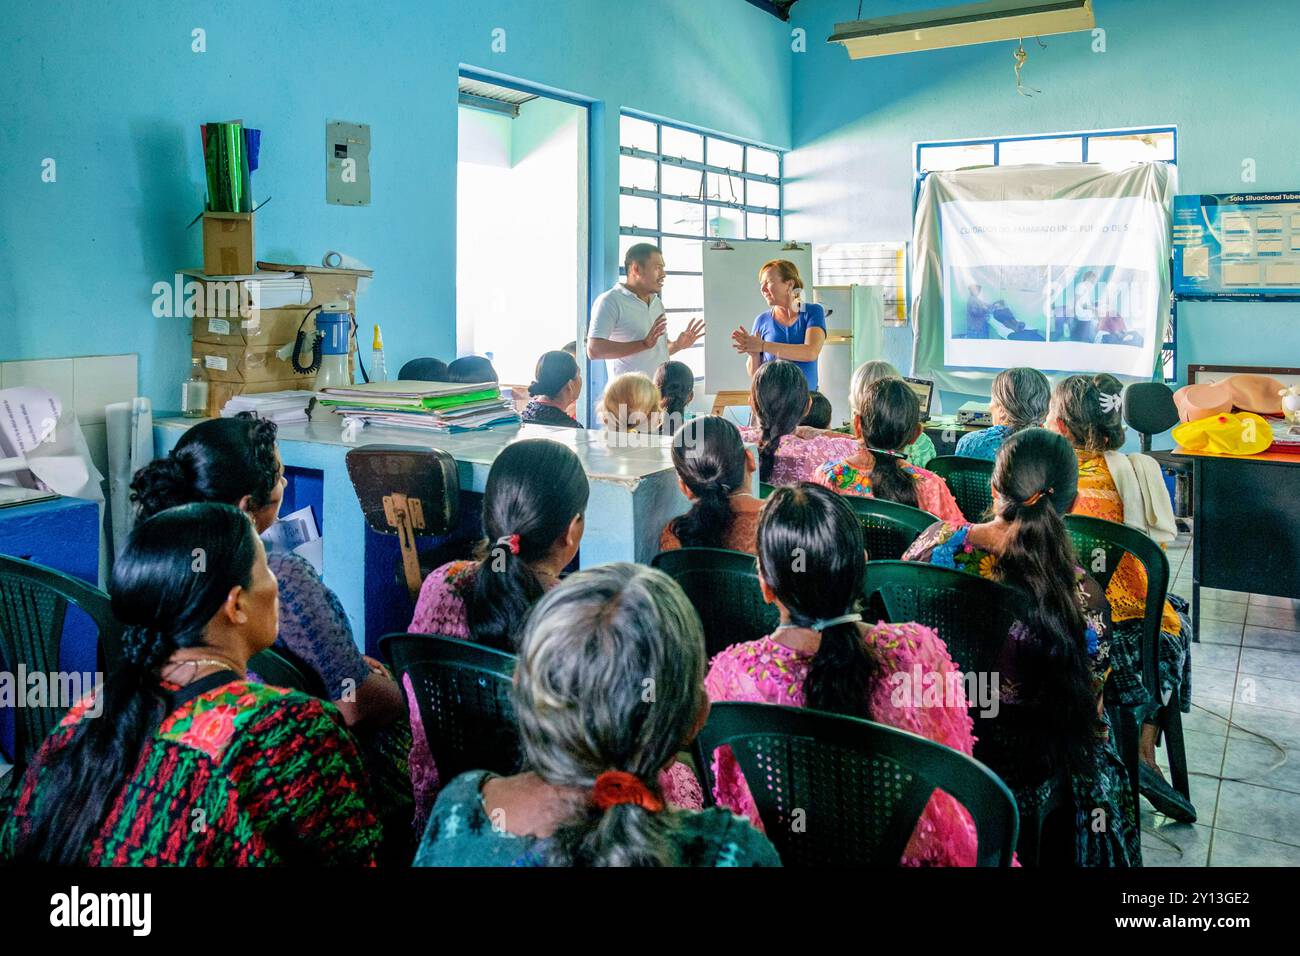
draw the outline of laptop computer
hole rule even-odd
[[[920,419],[922,423],[929,421],[931,404],[934,388],[934,381],[916,378],[904,377],[903,379],[916,394],[920,404]]]

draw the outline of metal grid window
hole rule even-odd
[[[620,276],[625,274],[621,264],[627,249],[639,242],[651,242],[662,249],[668,273],[662,293],[670,338],[678,335],[692,318],[703,318],[702,241],[713,238],[782,240],[782,154],[777,151],[624,112],[620,117],[620,169],[619,252]],[[673,356],[691,366],[698,381],[704,374],[704,347],[702,342]]]
[[[1001,166],[1044,163],[1131,162],[1162,161],[1177,166],[1177,132],[1175,126],[978,139],[944,142],[916,143],[914,150],[914,209],[921,183],[929,172],[990,165]],[[1170,382],[1176,380],[1176,302],[1171,302],[1162,349],[1162,364],[1165,381]]]

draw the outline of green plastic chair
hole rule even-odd
[[[326,700],[333,699],[333,695],[328,694],[322,677],[286,649],[274,647],[262,651],[250,658],[247,669],[268,684],[298,691]]]
[[[949,568],[909,561],[871,560],[867,565],[864,580],[864,592],[871,612],[881,619],[892,622],[915,622],[935,630],[944,641],[954,662],[964,672],[990,672],[998,670],[1000,654],[1016,616],[1018,598],[1014,591],[1002,584]]]
[[[908,548],[919,535],[940,519],[929,512],[903,504],[879,498],[845,495],[844,499],[850,504],[860,521],[867,553],[871,560],[883,560],[900,559]]]
[[[731,702],[714,704],[706,724],[693,745],[696,765],[704,770],[706,800],[713,802],[712,756],[719,747],[729,746],[745,777],[767,834],[786,866],[897,866],[916,824],[935,789],[948,793],[969,811],[977,832],[977,866],[1010,866],[1020,820],[1013,795],[991,770],[966,755],[917,735],[866,720],[804,708]]]
[[[516,656],[459,639],[427,634],[389,634],[380,639],[381,652],[394,669],[405,695],[407,677],[419,710],[429,748],[444,784],[465,771],[481,769],[504,775],[517,773],[521,766],[521,753],[511,694]]]
[[[976,522],[983,520],[990,511],[993,503],[991,483],[994,461],[952,455],[936,457],[927,464],[926,468],[943,478],[967,521]]]
[[[0,665],[12,674],[20,665],[29,673],[51,673],[60,671],[60,649],[69,605],[78,608],[90,618],[97,631],[101,669],[105,659],[111,659],[120,644],[121,626],[112,615],[109,595],[74,577],[29,561],[0,555]],[[14,707],[14,767],[0,783],[0,795],[20,780],[27,764],[66,712],[66,706]]]
[[[1124,524],[1084,515],[1067,515],[1064,520],[1082,567],[1105,589],[1124,555],[1129,555],[1145,569],[1148,584],[1140,650],[1141,680],[1154,699],[1159,697],[1158,651],[1163,610],[1168,590],[1169,564],[1163,549],[1147,535]],[[1121,704],[1108,692],[1107,706],[1117,731],[1120,754],[1129,770],[1136,808],[1140,808],[1139,765],[1140,724],[1149,715]],[[1172,785],[1190,800],[1189,776],[1181,718],[1180,695],[1176,690],[1163,712],[1162,727],[1165,733]]]
[[[943,639],[954,662],[963,673],[991,674],[1000,671],[1000,655],[1016,617],[1019,596],[1007,586],[950,568],[913,562],[869,561],[864,578],[864,591],[871,614],[890,622],[915,622],[933,629]],[[1021,865],[1036,866],[1040,859],[1043,828],[1047,820],[1071,796],[1067,777],[1063,774],[1044,784],[1041,790],[1025,788],[1017,793],[1027,801],[1018,807],[1024,824],[1021,828],[1017,850]],[[980,727],[986,720],[973,705],[971,709],[977,739],[975,757],[989,761],[994,770],[1010,775],[1016,767],[998,765],[984,745],[993,735]]]
[[[652,560],[650,565],[665,572],[680,585],[700,616],[703,627],[707,654],[710,658],[733,644],[756,640],[771,633],[781,621],[775,605],[764,602],[758,579],[756,558],[750,554],[722,549],[704,548],[682,548],[659,553]]]
[[[764,482],[760,482],[759,487],[759,499],[765,499],[769,497],[774,493],[776,486]]]

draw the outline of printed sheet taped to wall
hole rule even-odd
[[[903,241],[864,243],[834,243],[814,245],[814,286],[837,286],[860,285],[881,287],[885,306],[886,324],[904,325],[907,318],[906,274],[907,268],[907,243]]]

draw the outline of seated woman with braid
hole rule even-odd
[[[760,480],[768,484],[783,485],[811,479],[817,468],[825,461],[850,456],[857,451],[857,443],[852,437],[812,431],[807,439],[798,437],[796,431],[812,406],[806,376],[797,364],[782,360],[765,362],[759,367],[751,382],[750,401],[753,424],[740,430],[744,441],[758,445]]]
[[[939,475],[907,462],[903,451],[921,430],[918,398],[902,379],[886,377],[861,387],[852,397],[854,409],[853,431],[861,443],[850,456],[827,462],[817,469],[812,480],[845,495],[885,499],[915,507],[957,524],[965,520],[949,488]]]
[[[1003,583],[1011,589],[1019,606],[998,659],[1000,709],[993,720],[983,721],[978,756],[1012,788],[1024,819],[1032,819],[1061,773],[1068,775],[1073,817],[1073,864],[1102,867],[1141,865],[1140,834],[1128,774],[1117,752],[1102,697],[1112,664],[1111,615],[1104,591],[1081,567],[1062,518],[1076,500],[1078,486],[1075,456],[1066,440],[1043,428],[1027,428],[1008,438],[999,451],[992,477],[994,515],[978,525],[938,522],[921,534],[904,555],[904,560],[928,563]]]
[[[534,380],[527,389],[531,398],[521,415],[521,421],[526,424],[537,424],[557,427],[582,428],[581,424],[567,412],[581,394],[582,382],[581,372],[574,357],[564,350],[545,352],[537,363]]]
[[[737,426],[718,416],[706,416],[687,421],[673,436],[672,457],[682,491],[692,503],[689,511],[671,520],[660,535],[660,549],[664,551],[685,547],[709,547],[756,553],[758,518],[763,503],[750,493],[755,465],[752,453],[745,449]]]
[[[68,866],[370,865],[380,840],[380,828],[368,805],[362,760],[337,708],[315,697],[247,680],[247,660],[274,643],[277,629],[277,585],[248,515],[229,505],[203,503],[172,508],[138,524],[114,565],[110,588],[113,614],[124,626],[120,667],[98,688],[69,711],[26,771],[15,810],[0,828],[0,861]]]
[[[1122,386],[1111,374],[1101,373],[1094,376],[1073,375],[1060,382],[1051,396],[1047,426],[1065,437],[1077,456],[1079,496],[1071,512],[1132,526],[1159,541],[1171,540],[1176,534],[1172,512],[1158,467],[1148,458],[1120,454],[1126,436],[1120,410]],[[1191,709],[1191,627],[1186,600],[1168,593],[1162,611],[1157,653],[1158,688],[1144,686],[1141,650],[1148,585],[1146,570],[1128,554],[1119,561],[1105,589],[1114,622],[1113,654],[1116,688],[1123,703],[1146,711],[1140,731],[1139,766],[1141,793],[1160,811],[1185,824],[1196,821],[1196,809],[1189,799],[1166,781],[1156,760],[1156,744],[1162,709],[1169,706],[1177,689],[1180,709],[1185,714]],[[1137,465],[1144,465],[1153,480],[1143,483]],[[1147,521],[1164,511],[1165,521]],[[1158,506],[1149,493],[1164,497]]]
[[[274,650],[318,675],[328,697],[359,741],[369,776],[374,807],[386,827],[384,862],[409,857],[413,835],[410,830],[412,799],[406,763],[411,744],[401,689],[384,664],[361,653],[341,602],[306,559],[293,552],[273,552],[265,559],[278,585],[279,629]],[[260,535],[277,521],[286,482],[276,441],[277,425],[243,412],[235,417],[205,420],[188,429],[171,452],[137,471],[131,483],[131,498],[141,519],[178,505],[193,502],[216,502],[235,506],[248,515]]]
[[[584,532],[589,483],[578,456],[565,445],[546,439],[528,439],[508,445],[494,461],[484,490],[482,520],[487,539],[481,544],[481,561],[453,561],[432,571],[423,584],[408,631],[462,639],[514,653],[519,633],[537,601],[560,583],[560,575],[576,556]],[[415,796],[417,829],[421,829],[442,783],[430,750],[409,676],[406,684],[413,735],[409,764]],[[702,792],[690,769],[677,762],[664,774],[667,799],[682,806],[702,806]]]
[[[542,598],[520,636],[513,695],[526,770],[506,778],[478,769],[452,779],[438,797],[415,860],[415,866],[654,866],[721,867],[781,865],[772,844],[743,820],[718,807],[696,812],[674,809],[662,788],[663,772],[702,728],[709,709],[702,685],[706,660],[700,619],[679,586],[662,571],[628,563],[612,563],[576,573]]]
[[[923,702],[919,686],[910,693],[900,693],[901,682],[923,673],[938,687],[947,687],[959,674],[938,634],[916,623],[863,623],[857,607],[866,563],[861,526],[848,504],[835,494],[808,482],[777,489],[764,506],[759,529],[759,580],[765,600],[779,608],[781,624],[770,636],[731,646],[714,658],[704,685],[711,701],[738,701],[805,707],[860,717],[916,733],[970,755],[975,744],[964,693],[959,688],[956,699]],[[905,865],[975,865],[976,833],[969,814],[947,794],[933,794],[911,837],[901,862]],[[753,796],[729,747],[722,747],[714,755],[716,801],[762,826]],[[797,553],[806,556],[806,566],[797,566],[789,557]]]

